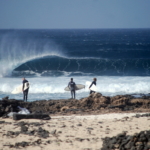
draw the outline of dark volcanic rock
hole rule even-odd
[[[28,131],[28,127],[24,125],[22,125],[21,128],[21,132],[24,133]]]
[[[64,114],[76,114],[87,113],[92,111],[107,112],[120,110],[118,111],[132,111],[137,110],[150,109],[150,97],[136,98],[130,95],[119,95],[112,97],[103,96],[101,93],[93,93],[87,97],[79,100],[70,99],[64,100],[43,100],[30,102],[26,102],[19,100],[9,99],[5,98],[5,100],[1,100],[0,103],[0,117],[4,116],[5,118],[9,112],[19,112],[18,106],[28,109],[32,114]],[[25,119],[30,119],[28,118],[27,118]]]
[[[40,119],[47,120],[51,119],[49,115],[47,114],[13,114],[13,118],[14,120],[27,119]]]
[[[2,100],[8,100],[9,98],[9,96],[5,96],[7,97],[2,98]]]
[[[137,114],[133,117],[139,118],[140,117],[150,117],[150,113],[145,113],[147,114]]]
[[[0,121],[0,124],[4,124],[6,122],[4,121]]]
[[[15,147],[24,147],[29,146],[30,142],[26,142],[24,140],[23,142],[19,142],[15,144]]]
[[[39,128],[37,131],[38,136],[44,138],[50,137],[49,136],[49,131],[46,130],[40,127]]]
[[[132,136],[126,135],[125,133],[121,134],[123,133],[116,135],[118,136],[111,137],[107,137],[103,139],[103,146],[101,150],[112,150],[116,149],[123,150],[146,150],[150,149],[150,131],[141,131],[140,133],[136,134],[135,134]]]
[[[21,133],[18,131],[14,132],[12,131],[8,131],[6,135],[7,136],[11,137],[15,136],[15,137],[19,135]]]
[[[26,123],[23,121],[22,121],[18,123],[19,126],[23,126],[27,124],[28,123]]]

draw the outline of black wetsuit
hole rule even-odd
[[[23,100],[26,101],[27,101],[29,88],[28,88],[25,90],[24,91],[25,83],[29,81],[25,80],[27,79],[23,80],[23,88],[22,86],[23,94]]]
[[[75,82],[71,81],[70,81],[68,85],[69,89],[70,88],[72,99],[74,97],[75,100],[75,84],[76,86]]]
[[[94,84],[96,87],[96,81],[93,81],[89,87],[89,88]],[[90,90],[90,94],[93,93],[95,93],[95,91]]]

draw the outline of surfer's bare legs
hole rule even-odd
[[[75,90],[71,90],[71,94],[72,98],[76,99],[75,98]]]

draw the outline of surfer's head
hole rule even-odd
[[[23,77],[22,80],[25,80],[25,77]]]
[[[73,81],[73,78],[71,78],[71,81]]]
[[[97,81],[97,78],[93,78],[94,81]]]

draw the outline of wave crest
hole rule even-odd
[[[19,34],[17,32],[13,31],[13,32],[6,33],[0,36],[0,58],[1,62],[0,67],[0,77],[9,76],[13,75],[12,74],[12,71],[19,66],[31,60],[38,58],[42,58],[42,57],[55,55],[58,56],[62,55],[61,50],[60,52],[61,47],[57,45],[57,44],[50,40],[46,39],[41,40],[41,37],[39,40],[37,37],[35,41],[35,37],[27,38],[25,33]]]
[[[37,58],[39,59],[34,59],[23,64],[15,69],[14,71],[23,72],[27,72],[32,74],[30,74],[31,76],[34,71],[34,75],[41,76],[60,76],[64,75],[67,76],[90,75],[115,75],[113,76],[120,75],[124,75],[128,76],[133,75],[141,76],[150,74],[149,66],[150,62],[150,59],[104,59],[98,58],[100,59],[88,58],[70,58],[58,56],[45,56],[47,57]]]

